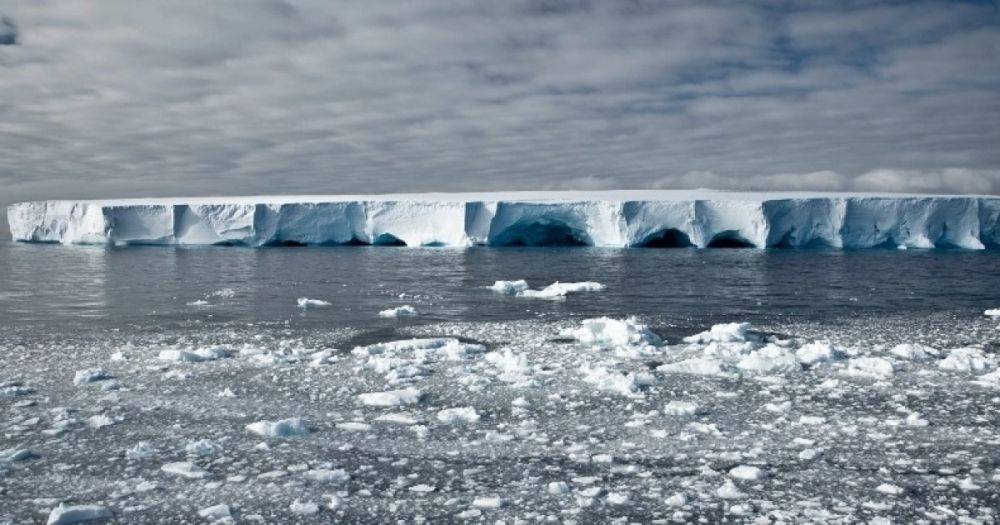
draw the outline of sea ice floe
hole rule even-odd
[[[498,351],[488,353],[483,356],[484,360],[491,364],[497,369],[500,380],[510,383],[523,383],[527,381],[532,372],[532,369],[528,362],[526,354],[520,353],[516,353],[508,347]]]
[[[991,363],[991,359],[984,352],[981,348],[969,347],[950,349],[947,356],[938,362],[939,369],[962,372],[978,372],[987,369]]]
[[[161,351],[158,355],[158,359],[167,361],[196,363],[216,360],[227,356],[226,351],[218,347],[208,347],[210,348],[187,349],[166,349]]]
[[[665,404],[662,411],[664,415],[675,416],[691,416],[696,414],[699,408],[698,405],[692,402],[682,401],[671,401]]]
[[[768,344],[762,348],[751,352],[745,356],[736,363],[736,367],[742,370],[747,371],[764,373],[785,372],[798,371],[801,367],[795,354],[788,350],[773,344]]]
[[[887,379],[893,377],[895,370],[893,365],[889,360],[879,357],[857,357],[849,360],[847,369],[843,372],[847,375],[851,376],[875,379]]]
[[[297,417],[274,421],[264,420],[249,424],[245,427],[249,432],[266,437],[288,437],[301,436],[308,433],[308,429],[304,419]]]
[[[995,308],[997,309],[988,309],[984,311],[984,315],[992,317],[1000,317],[1000,308]]]
[[[350,480],[351,476],[343,469],[313,469],[302,472],[302,476],[309,480],[317,483],[330,484],[341,484]]]
[[[605,317],[583,320],[579,327],[567,330],[562,334],[568,337],[572,337],[582,344],[605,348],[640,346],[657,346],[662,344],[662,340],[647,325],[639,323],[635,318],[621,320]]]
[[[655,369],[662,373],[672,373],[711,376],[723,376],[727,375],[723,362],[719,359],[707,358],[691,358],[680,361],[661,365]]]
[[[523,280],[509,281],[496,281],[492,286],[488,287],[495,292],[505,295],[515,295],[528,289],[529,287],[526,281],[522,279]]]
[[[392,413],[394,414],[386,414],[376,417],[374,421],[380,422],[401,425],[407,426],[411,425],[415,425],[421,421],[407,414]]]
[[[331,303],[327,301],[316,299],[312,299],[303,297],[297,299],[297,303],[298,307],[303,308],[320,307],[331,306]]]
[[[416,308],[410,305],[403,305],[398,307],[383,310],[378,313],[379,317],[386,318],[414,317],[418,315]]]
[[[428,338],[426,339],[410,339],[380,343],[354,348],[352,355],[366,359],[365,366],[386,377],[390,384],[406,382],[429,373],[428,365],[441,361],[462,361],[472,354],[484,352],[485,347],[477,344],[463,343],[454,338]]]
[[[363,422],[355,421],[351,421],[347,422],[337,423],[335,426],[337,429],[350,432],[366,432],[371,429],[371,425]]]
[[[185,446],[185,452],[190,455],[202,457],[209,457],[218,455],[222,452],[223,448],[218,442],[207,439],[202,439],[188,442]]]
[[[741,499],[746,497],[746,494],[739,490],[739,489],[732,481],[727,479],[716,491],[716,496],[722,499]]]
[[[38,454],[29,449],[19,448],[13,448],[0,451],[0,463],[10,463],[27,460],[38,457]]]
[[[834,358],[836,351],[832,345],[826,342],[816,341],[801,346],[795,352],[795,356],[802,365],[813,365],[821,362],[830,360]]]
[[[592,385],[599,390],[629,396],[635,396],[641,394],[641,388],[652,384],[654,380],[651,374],[645,373],[622,372],[611,370],[604,366],[585,363],[580,368],[583,381]]]
[[[919,344],[903,343],[893,347],[888,351],[897,358],[910,361],[921,361],[937,357],[941,353],[936,349],[929,346]]]
[[[190,479],[201,479],[206,477],[210,474],[199,466],[190,462],[171,462],[161,466],[161,470],[166,473],[171,474]]]
[[[91,369],[80,370],[74,373],[73,383],[78,386],[84,385],[89,383],[113,378],[101,368],[93,368]]]
[[[741,342],[756,339],[753,335],[749,333],[750,324],[745,322],[734,322],[714,325],[708,330],[691,336],[685,337],[684,341],[688,343],[699,344],[706,344],[714,342],[725,343]]]
[[[126,458],[132,460],[148,460],[154,458],[158,452],[156,448],[144,441],[140,441],[125,451]]]
[[[358,396],[359,400],[363,405],[379,407],[391,407],[415,404],[419,402],[422,394],[419,390],[412,388],[381,392],[365,393]]]
[[[51,510],[48,517],[47,525],[65,525],[102,520],[107,520],[112,518],[112,513],[108,508],[98,505],[79,505],[67,506],[61,503]]]
[[[211,521],[223,520],[231,517],[231,512],[229,506],[225,504],[219,504],[203,508],[198,511],[198,516]]]
[[[551,299],[561,299],[572,293],[595,291],[601,291],[606,288],[603,284],[592,281],[563,283],[558,281],[544,288],[537,290],[530,289],[524,279],[514,281],[497,281],[488,288],[499,294],[528,298]]]
[[[437,414],[437,420],[445,424],[451,424],[449,425],[475,423],[479,421],[480,416],[473,407],[457,407],[440,410]]]
[[[729,470],[728,475],[734,479],[747,480],[757,480],[763,477],[763,472],[759,467],[744,465],[740,465]]]
[[[315,502],[303,501],[296,499],[289,507],[289,509],[293,514],[307,516],[318,514],[319,510],[319,507]]]

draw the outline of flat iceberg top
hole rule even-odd
[[[855,193],[765,192],[748,193],[706,190],[621,190],[603,191],[393,194],[389,195],[283,196],[175,198],[24,202],[7,208],[12,236],[18,241],[105,244],[229,244],[246,246],[367,244],[372,245],[440,246],[578,245],[610,247],[743,247],[924,248],[947,247],[979,249],[1000,245],[1000,198],[987,196],[947,196]]]

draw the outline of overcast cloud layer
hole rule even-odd
[[[995,3],[927,2],[733,3],[545,0],[502,2],[337,2],[304,0],[176,1],[0,1],[0,205],[26,199],[182,195],[606,188],[694,188],[865,190],[1000,194],[1000,13]]]

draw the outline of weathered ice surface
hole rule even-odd
[[[581,245],[615,247],[658,246],[830,247],[851,249],[885,247],[982,249],[1000,244],[1000,197],[793,193],[742,193],[709,191],[632,191],[592,192],[528,192],[354,196],[307,196],[147,199],[93,201],[39,201],[14,204],[8,208],[8,218],[14,240],[76,244],[231,244],[244,246],[362,244],[419,246],[524,245]]]

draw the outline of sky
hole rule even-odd
[[[994,2],[761,1],[755,2],[544,0],[478,1],[181,0],[137,2],[133,0],[0,0],[0,206],[25,199],[540,189],[683,188],[1000,193],[1000,7]]]

